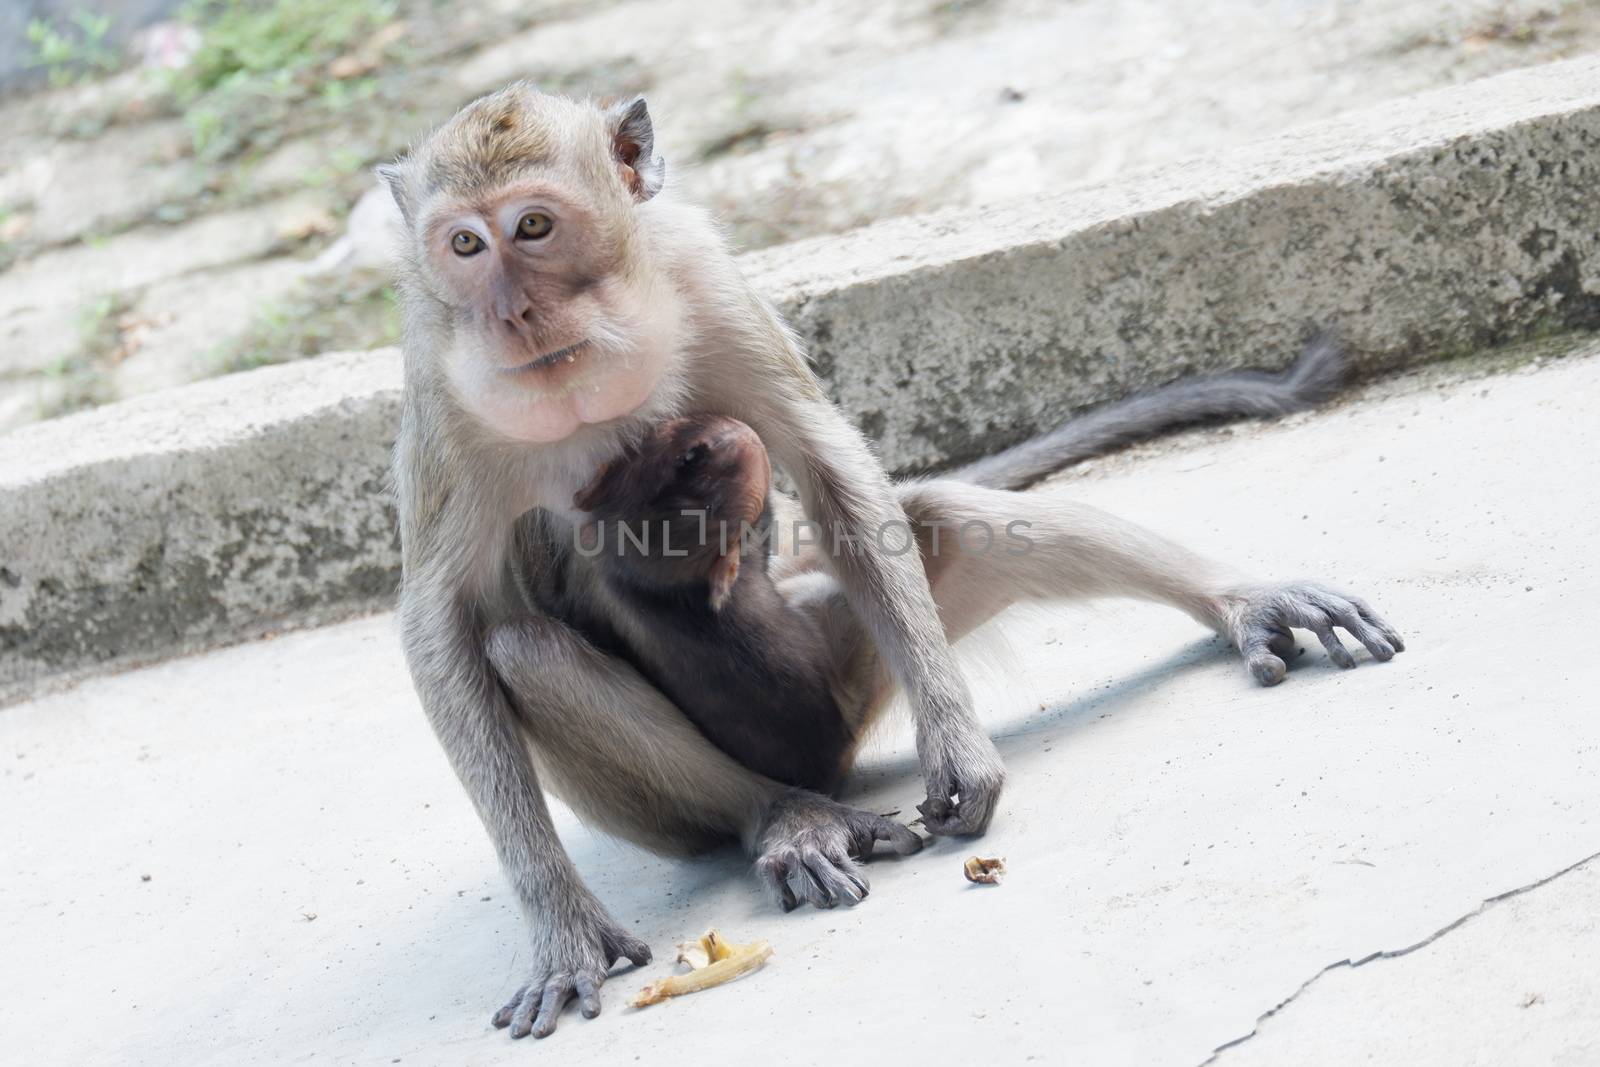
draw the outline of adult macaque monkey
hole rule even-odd
[[[1173,604],[1233,639],[1263,683],[1281,679],[1289,626],[1313,628],[1341,664],[1350,658],[1331,628],[1343,625],[1379,659],[1399,650],[1399,638],[1358,601],[1313,586],[1261,587],[1245,583],[1168,542],[1092,509],[1004,489],[1042,473],[1063,454],[1057,437],[973,473],[976,485],[937,480],[893,488],[859,434],[825,397],[792,334],[741,276],[708,217],[666,195],[643,100],[608,109],[513,86],[471,104],[383,173],[406,222],[401,271],[406,389],[395,467],[405,571],[399,614],[408,664],[431,724],[490,834],[533,935],[528,982],[494,1019],[517,1035],[550,1033],[568,999],[592,1018],[608,968],[622,956],[642,965],[650,949],[613,920],[578,876],[553,830],[541,783],[599,826],[654,848],[680,850],[738,838],[786,904],[799,892],[815,904],[858,900],[867,890],[854,862],[881,840],[911,852],[920,842],[906,827],[756,774],[715,746],[605,638],[608,607],[575,547],[573,497],[650,427],[678,414],[721,413],[749,425],[794,484],[803,510],[826,530],[854,534],[835,556],[790,560],[788,582],[804,584],[806,568],[830,570],[860,640],[843,646],[842,695],[870,712],[896,684],[908,693],[927,798],[919,807],[932,834],[980,833],[990,821],[1005,773],[977,719],[947,643],[1018,599],[1124,594]],[[917,552],[889,553],[871,532],[906,520],[926,525],[1030,520],[1035,552],[957,554],[924,564]]]

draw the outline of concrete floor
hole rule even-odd
[[[488,1020],[518,981],[524,936],[484,835],[416,709],[387,616],[301,633],[105,679],[0,712],[0,925],[0,1057],[11,1063],[567,1063],[828,1062],[1201,1064],[1216,1063],[1600,1063],[1600,669],[1591,649],[1600,526],[1600,343],[1579,356],[1484,376],[1480,365],[1385,384],[1331,410],[1278,425],[1201,432],[1099,463],[1051,488],[1127,514],[1268,574],[1317,576],[1367,593],[1406,634],[1411,649],[1392,663],[1338,672],[1313,643],[1284,686],[1257,690],[1231,655],[1182,616],[1121,603],[1009,616],[980,644],[973,676],[1013,776],[991,834],[981,843],[938,843],[912,859],[872,864],[873,896],[856,910],[769,912],[738,856],[667,862],[585,832],[562,810],[562,835],[600,897],[656,949],[656,964],[611,979],[598,1021],[568,1013],[552,1039],[513,1043]],[[778,953],[763,971],[729,987],[636,1012],[623,1004],[643,982],[668,972],[673,945],[715,924],[735,940],[768,937]],[[904,730],[874,748],[855,800],[910,813],[921,795]],[[1008,857],[1013,875],[1001,888],[967,886],[960,860],[976,851]]]

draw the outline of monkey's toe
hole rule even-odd
[[[541,987],[540,983],[530,983],[521,987],[508,1003],[494,1015],[493,1024],[498,1028],[510,1027],[510,1037],[521,1038],[527,1036],[531,1030],[534,1016],[538,1006]]]

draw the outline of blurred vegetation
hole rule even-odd
[[[110,46],[108,38],[112,25],[112,17],[78,8],[64,25],[55,25],[40,19],[31,19],[25,32],[33,53],[33,66],[44,68],[52,87],[59,87],[116,70],[123,64],[120,51]]]
[[[357,271],[337,282],[305,288],[291,296],[260,309],[245,332],[216,350],[206,370],[212,374],[231,373],[341,350],[362,349],[399,342],[400,316],[395,292],[385,271]]]
[[[48,385],[40,405],[41,417],[53,417],[105,403],[115,398],[109,368],[121,338],[120,320],[130,309],[130,302],[124,294],[104,294],[83,305],[78,312],[78,343],[74,351],[48,367],[45,375]]]
[[[175,78],[174,86],[181,95],[189,96],[259,80],[275,85],[295,80],[302,71],[330,62],[361,36],[371,33],[394,17],[394,5],[388,0],[279,0],[266,4],[235,0],[194,0],[183,8],[182,17],[203,30],[201,45],[187,66]]]
[[[187,120],[196,157],[209,162],[227,158],[251,146],[259,146],[264,134],[282,127],[291,111],[310,105],[336,109],[372,94],[375,85],[368,76],[386,51],[397,44],[398,34],[382,32],[396,20],[396,3],[384,0],[191,0],[180,16],[200,31],[200,47],[187,65],[169,75],[169,88]]]

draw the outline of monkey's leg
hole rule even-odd
[[[1312,582],[1264,583],[1247,579],[1156,534],[1100,510],[1048,493],[1021,493],[983,488],[953,480],[938,480],[901,486],[902,503],[926,542],[937,532],[938,549],[925,555],[931,584],[949,639],[956,640],[1009,605],[1022,601],[1126,595],[1176,607],[1232,641],[1261,685],[1281,682],[1286,670],[1285,654],[1294,646],[1290,628],[1304,628],[1316,634],[1334,662],[1345,668],[1356,664],[1334,630],[1344,628],[1376,659],[1386,661],[1405,647],[1400,635],[1361,598]]]
[[[861,900],[869,888],[855,861],[869,856],[878,840],[904,855],[920,849],[918,835],[890,819],[847,807],[821,795],[784,786],[745,769],[706,739],[674,705],[621,661],[598,650],[560,622],[539,619],[498,626],[489,637],[488,656],[518,713],[553,790],[585,817],[612,832],[659,850],[682,851],[722,840],[740,840],[755,859],[758,873],[787,909],[796,906],[798,894],[821,908]]]

